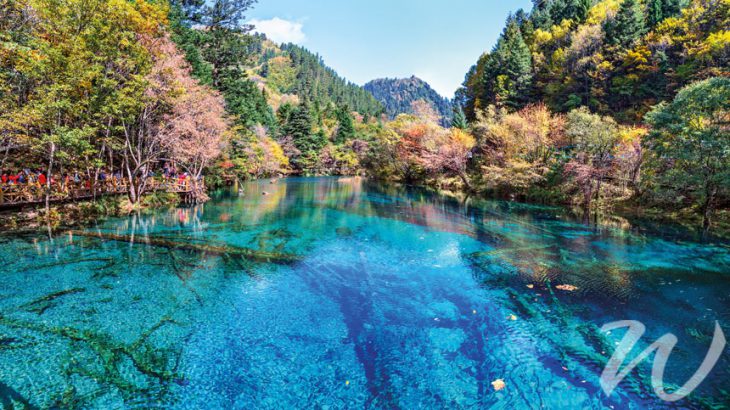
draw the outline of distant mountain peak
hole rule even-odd
[[[448,122],[452,115],[452,102],[442,96],[437,92],[425,81],[415,75],[405,78],[385,78],[372,80],[363,86],[370,93],[385,106],[386,113],[391,119],[400,114],[407,113],[411,113],[411,104],[415,101],[420,100],[424,100],[432,104],[442,118],[442,122]]]

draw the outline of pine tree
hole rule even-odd
[[[527,95],[532,82],[532,58],[531,53],[522,36],[520,28],[514,19],[510,18],[503,34],[490,57],[485,73],[486,79],[486,100],[494,102],[497,106],[506,106],[519,109],[529,99]]]
[[[347,141],[352,140],[355,136],[355,131],[353,121],[349,108],[346,106],[339,108],[336,112],[336,116],[338,123],[338,129],[335,138],[335,144],[342,144]]]
[[[647,26],[650,28],[656,27],[664,18],[664,0],[648,0],[647,7]]]
[[[247,79],[241,78],[236,79],[227,79],[223,85],[227,111],[234,116],[239,124],[245,127],[250,127],[258,124],[263,125],[271,131],[275,131],[277,124],[276,119],[272,110],[267,101],[265,93],[259,90],[255,83]]]
[[[556,0],[551,3],[549,7],[551,18],[554,24],[559,24],[564,20],[571,20],[577,23],[581,23],[585,21],[589,10],[592,5],[592,0]]]
[[[682,9],[685,4],[685,0],[648,0],[647,7],[647,28],[652,29],[655,27],[665,19],[679,15]]]
[[[454,106],[452,122],[452,127],[465,130],[468,126],[465,114],[460,104],[456,103]]]
[[[604,32],[608,43],[612,45],[627,48],[631,47],[646,31],[645,24],[645,18],[641,3],[637,0],[624,0],[621,5],[615,17],[606,21],[604,25]]]
[[[308,107],[306,105],[302,105],[290,111],[285,125],[282,131],[284,135],[291,137],[295,145],[303,152],[308,150],[307,139],[312,135],[312,121]]]
[[[663,0],[662,11],[664,19],[676,16],[680,14],[683,7],[686,5],[687,1],[685,0]]]
[[[327,144],[326,137],[320,133],[316,133],[312,131],[313,123],[310,110],[308,105],[303,104],[291,111],[288,117],[288,120],[283,130],[283,134],[292,138],[292,140],[297,149],[304,155],[308,155],[312,153],[317,153]]]

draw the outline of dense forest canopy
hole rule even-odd
[[[33,188],[45,193],[67,189],[65,174],[81,174],[90,182],[110,173],[127,181],[129,201],[136,202],[148,191],[152,178],[173,166],[197,180],[205,174],[211,186],[244,179],[289,175],[361,175],[525,200],[578,205],[588,212],[617,207],[661,209],[663,213],[703,219],[705,228],[730,205],[730,179],[728,175],[730,80],[730,0],[540,0],[529,13],[521,10],[510,16],[498,41],[471,67],[452,105],[418,79],[373,81],[364,89],[344,80],[316,54],[296,45],[274,43],[242,23],[254,0],[1,0],[0,13],[0,170],[3,175],[46,174],[44,186]]]
[[[672,98],[678,90],[690,83],[714,76],[727,76],[730,59],[728,32],[730,25],[730,3],[725,0],[548,0],[536,2],[531,13],[519,11],[508,18],[504,32],[493,49],[483,55],[467,75],[463,87],[457,92],[457,100],[463,107],[468,119],[475,120],[477,111],[490,105],[517,109],[543,100],[554,112],[566,112],[583,105],[598,113],[611,115],[623,122],[638,123],[653,105]]]
[[[373,116],[378,115],[383,111],[383,107],[375,99],[372,95],[359,86],[349,82],[341,77],[332,69],[326,66],[321,57],[299,46],[292,44],[283,44],[278,50],[274,47],[269,47],[262,57],[262,67],[260,74],[267,79],[267,83],[283,94],[295,94],[302,100],[321,106],[333,104],[339,107],[347,107],[361,114]]]

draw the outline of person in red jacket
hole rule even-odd
[[[45,174],[41,172],[38,176],[38,181],[41,186],[45,186],[47,181]]]

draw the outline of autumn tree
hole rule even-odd
[[[194,182],[201,177],[203,170],[216,158],[220,155],[225,143],[224,137],[228,129],[224,101],[218,93],[200,84],[190,76],[189,68],[182,55],[167,38],[159,40],[164,44],[158,48],[169,62],[169,73],[176,77],[171,80],[179,87],[168,111],[163,118],[158,137],[162,141],[161,148],[193,177]]]
[[[537,186],[544,182],[550,167],[554,161],[557,150],[565,145],[564,130],[564,118],[560,115],[553,115],[544,104],[528,106],[517,112],[511,113],[488,111],[479,115],[480,119],[473,127],[475,134],[480,135],[481,145],[480,150],[483,156],[481,169],[482,179],[490,190],[522,195],[526,195],[529,188]]]
[[[730,114],[730,78],[716,77],[689,85],[680,91],[671,103],[662,103],[655,107],[647,116],[647,121],[652,127],[645,144],[653,155],[661,180],[666,184],[675,186],[688,194],[699,207],[703,218],[703,228],[708,231],[712,224],[712,217],[720,194],[726,194],[730,184]]]
[[[601,188],[612,169],[614,158],[613,153],[618,142],[618,126],[612,118],[591,113],[588,109],[583,107],[572,111],[567,115],[566,136],[574,152],[574,157],[565,165],[565,173],[575,181],[583,196],[582,205],[586,210],[590,209],[594,199],[600,198]]]
[[[10,110],[3,113],[2,125],[12,132],[22,129],[24,136],[21,146],[30,151],[28,160],[43,162],[47,175],[72,167],[76,170],[87,172],[87,176],[92,179],[106,155],[114,156],[113,140],[119,118],[124,116],[142,97],[141,79],[149,67],[149,53],[140,40],[159,36],[165,22],[167,10],[164,4],[155,4],[144,1],[129,2],[121,0],[72,0],[61,2],[46,0],[23,1],[21,9],[26,16],[25,23],[9,31],[10,39],[20,43],[3,42],[1,48],[7,47],[9,54],[3,53],[3,72],[14,73],[11,77],[14,81],[20,80],[17,97]],[[51,178],[47,178],[46,203],[50,192]]]
[[[425,169],[431,172],[460,178],[468,190],[474,189],[467,173],[467,166],[473,149],[475,145],[475,140],[470,134],[459,128],[453,128],[449,130],[437,130],[428,136],[428,140],[422,141],[423,146],[419,157]]]

